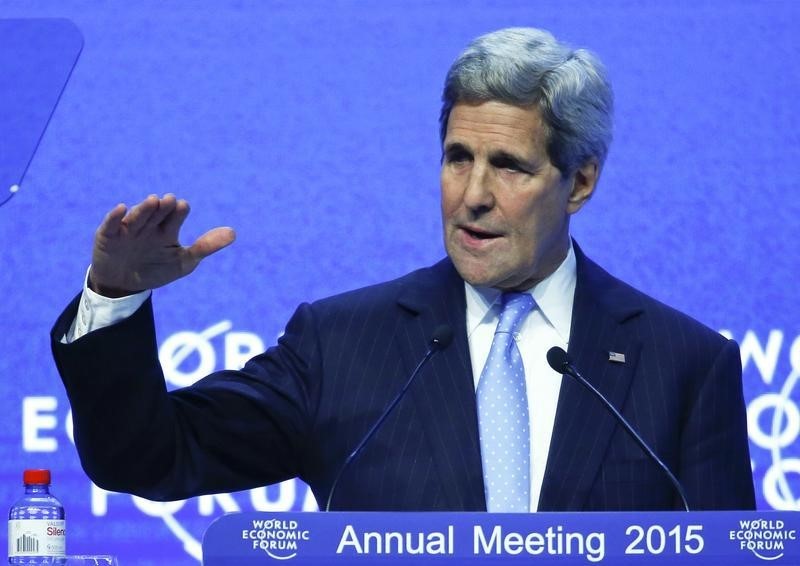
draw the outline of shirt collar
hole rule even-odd
[[[545,321],[549,324],[567,341],[569,336],[576,278],[576,258],[571,241],[566,257],[554,272],[527,291],[532,295]],[[474,286],[465,282],[467,313],[467,324],[468,336],[472,334],[477,327],[488,319],[499,316],[499,299],[502,292],[495,288]]]

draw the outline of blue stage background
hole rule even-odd
[[[0,18],[62,17],[71,20],[84,36],[84,48],[18,193],[0,212],[0,501],[9,506],[21,492],[21,472],[27,466],[53,469],[54,491],[68,508],[68,551],[117,553],[123,565],[197,564],[202,530],[224,510],[314,509],[306,487],[295,482],[238,494],[161,505],[95,489],[82,472],[70,438],[68,405],[49,353],[48,331],[58,312],[79,289],[89,261],[93,231],[106,211],[118,202],[134,203],[150,193],[175,192],[193,205],[185,230],[186,241],[219,224],[237,228],[236,245],[207,260],[191,277],[156,292],[159,344],[171,387],[188,383],[208,370],[235,366],[274,341],[298,303],[394,277],[442,258],[438,195],[440,89],[448,65],[472,37],[504,26],[531,25],[548,29],[561,39],[596,51],[608,66],[617,97],[615,139],[595,198],[573,221],[573,233],[588,255],[621,278],[736,339],[742,346],[752,454],[759,508],[800,509],[800,414],[796,382],[800,371],[798,216],[800,209],[794,168],[800,159],[799,3],[790,0],[697,2],[561,1],[257,2],[253,1],[96,3],[89,1],[40,2],[3,0]]]

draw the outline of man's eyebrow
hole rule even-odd
[[[489,157],[489,161],[493,163],[512,163],[524,169],[533,171],[538,168],[536,161],[532,161],[523,156],[515,154],[502,150],[492,151]]]
[[[450,142],[444,146],[444,151],[445,153],[457,151],[472,152],[466,145],[461,142]]]

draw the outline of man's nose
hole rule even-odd
[[[494,204],[494,195],[491,187],[490,172],[485,164],[476,163],[472,168],[469,175],[465,189],[463,199],[464,205],[471,210],[478,212],[491,209]]]

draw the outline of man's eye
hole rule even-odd
[[[456,164],[460,163],[464,163],[470,161],[470,157],[467,153],[458,152],[460,153],[447,154],[447,162]]]
[[[499,159],[494,162],[494,166],[499,169],[503,169],[512,172],[523,172],[525,171],[517,161],[510,159]]]

